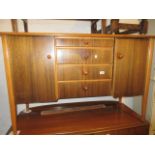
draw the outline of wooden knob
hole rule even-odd
[[[87,60],[89,58],[90,54],[90,52],[86,52],[85,54],[84,52],[84,59]]]
[[[124,54],[120,53],[118,53],[117,57],[118,59],[122,59],[124,56]]]
[[[84,42],[85,45],[88,45],[88,42]]]
[[[88,71],[84,70],[83,69],[83,74],[86,75],[88,75]]]
[[[86,87],[85,85],[83,88],[84,91],[87,91],[88,89],[87,85]]]
[[[52,58],[50,54],[48,54],[47,57],[49,59],[51,59]]]
[[[85,60],[88,59],[89,55],[85,55],[84,58]]]

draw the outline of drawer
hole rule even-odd
[[[91,64],[91,63],[96,64],[109,64],[113,63],[113,48],[101,48],[97,49],[57,49],[57,62],[60,64]]]
[[[114,45],[114,39],[112,38],[95,38],[97,39],[93,39],[93,46],[96,47],[113,47]]]
[[[102,47],[112,47],[114,43],[114,39],[112,38],[89,38],[91,39],[87,38],[82,39],[80,38],[56,38],[56,46],[68,46],[72,47],[73,46],[82,46],[86,47],[90,46],[99,47],[97,46]]]
[[[88,46],[92,46],[92,39],[86,39],[72,38],[57,38],[56,41],[56,46],[83,46],[87,47]]]
[[[104,81],[85,81],[81,82],[77,81],[71,82],[59,82],[59,97],[62,98],[74,98],[83,97],[100,96],[110,96],[111,94],[111,80],[108,80]]]
[[[87,49],[57,49],[57,62],[60,64],[64,63],[65,64],[79,64],[83,63],[88,64],[86,63],[91,63],[91,50]]]
[[[111,79],[112,75],[112,65],[108,64],[109,65],[58,65],[58,79],[59,81],[76,80],[85,80],[102,79]]]
[[[113,48],[103,48],[101,49],[96,49],[92,50],[91,55],[91,63],[96,64],[112,64],[113,62]]]

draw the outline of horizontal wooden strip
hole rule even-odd
[[[93,46],[95,47],[91,46],[56,46],[56,49],[98,49],[102,50],[106,49],[113,50],[113,46]]]
[[[0,32],[0,35],[8,35],[23,36],[49,36],[58,38],[61,37],[59,38],[66,37],[64,38],[71,37],[95,37],[95,38],[99,37],[103,37],[107,39],[108,38],[115,38],[113,37],[122,38],[155,38],[155,35],[127,35],[123,34],[125,35],[115,34],[91,34],[75,33],[57,33],[41,32],[17,32],[19,33],[13,32]]]
[[[56,65],[60,65],[71,66],[93,66],[91,67],[96,66],[100,66],[113,65],[112,63],[106,64],[71,64],[63,63],[59,63]]]
[[[44,115],[60,114],[71,112],[75,112],[89,110],[93,110],[97,109],[106,108],[106,105],[102,104],[100,105],[96,105],[82,106],[73,107],[69,108],[70,107],[61,109],[59,107],[57,108],[53,108],[49,110],[47,110],[41,111],[41,115],[45,116]]]
[[[119,28],[122,29],[132,29],[132,30],[136,29],[140,29],[140,25],[136,24],[131,24],[119,23]]]
[[[94,80],[74,80],[62,81],[58,81],[58,83],[64,83],[77,82],[75,83],[80,82],[103,82],[112,81],[112,79],[98,79]]]
[[[59,39],[57,40],[62,39],[67,39],[65,40],[72,39],[79,40],[79,41],[87,39],[86,40],[94,41],[99,40],[106,40],[104,41],[109,40],[113,41],[115,39],[113,38],[112,38],[108,37],[110,38],[96,37],[96,38],[89,36],[91,37],[83,37],[69,36],[71,37],[67,36],[66,37],[64,36],[59,36],[61,37],[56,37],[55,40]]]

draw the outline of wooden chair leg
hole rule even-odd
[[[106,34],[106,19],[102,19],[101,22],[101,32],[102,34]]]
[[[92,21],[91,22],[91,33],[96,33],[97,31],[97,27],[96,22]]]
[[[13,32],[18,32],[18,26],[17,19],[11,19],[12,29]]]
[[[114,34],[112,33],[117,34],[119,33],[119,19],[112,19],[111,22],[111,33]]]
[[[144,19],[143,18],[140,24],[140,34],[146,34],[148,29],[148,20]]]

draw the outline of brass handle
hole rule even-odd
[[[87,91],[88,89],[87,85],[86,87],[85,85],[83,88],[84,91]]]
[[[48,59],[51,59],[52,57],[49,53],[47,56]]]
[[[117,56],[118,59],[122,59],[124,56],[124,54],[120,53],[118,53]]]

